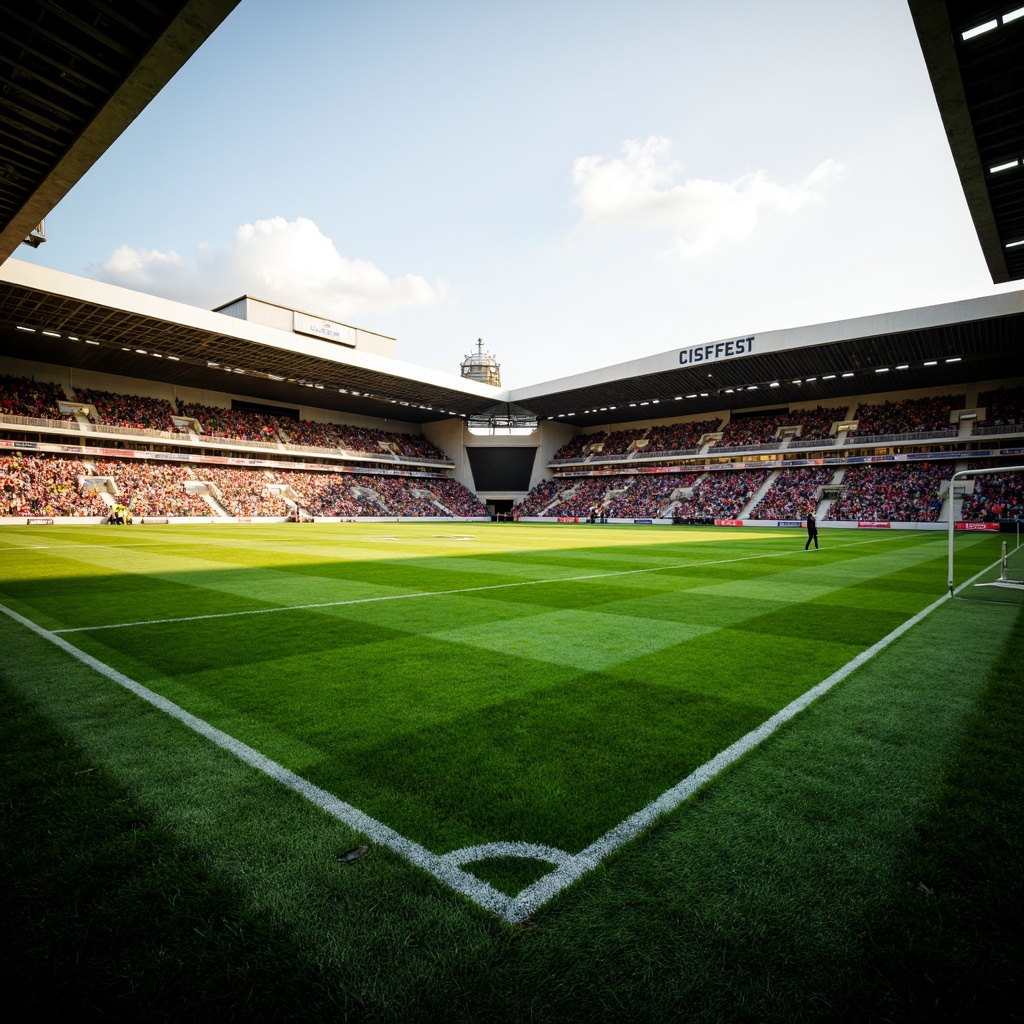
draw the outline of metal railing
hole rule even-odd
[[[914,431],[898,433],[869,435],[862,435],[854,433],[848,434],[846,441],[847,445],[854,445],[876,443],[907,441],[911,442],[921,440],[956,437],[958,433],[958,427],[952,427],[935,430],[925,431]]]

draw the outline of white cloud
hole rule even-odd
[[[118,247],[104,263],[89,269],[95,278],[208,308],[246,294],[312,313],[344,320],[358,316],[433,305],[444,299],[445,283],[431,284],[418,274],[392,278],[370,261],[342,256],[332,240],[324,235],[313,221],[300,217],[292,221],[276,217],[239,226],[231,243],[218,247],[198,245],[194,258],[188,261],[177,253]]]
[[[673,251],[683,255],[695,255],[727,242],[738,242],[750,237],[763,216],[774,212],[791,216],[809,204],[819,202],[823,193],[842,173],[842,166],[831,158],[822,162],[797,184],[788,187],[769,181],[764,171],[752,171],[728,183],[696,178],[679,182],[683,167],[671,158],[671,140],[653,136],[642,142],[634,140],[623,142],[621,158],[590,156],[576,159],[573,169],[575,200],[585,223],[593,226],[670,231]]]

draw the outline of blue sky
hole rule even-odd
[[[695,343],[994,293],[946,142],[908,9],[902,0],[727,2],[572,0],[379,0],[371,4],[302,0],[243,0],[232,14],[47,219],[47,243],[18,257],[210,308],[246,293],[397,337],[399,359],[454,373],[479,336],[500,361],[505,386],[520,386]]]

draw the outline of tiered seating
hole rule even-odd
[[[684,474],[645,474],[634,477],[616,478],[621,481],[630,481],[628,489],[624,494],[617,495],[608,503],[607,514],[614,518],[650,518],[657,517],[669,502],[674,492],[679,488],[692,487],[697,479],[697,474],[688,473]]]
[[[62,387],[56,383],[15,376],[0,376],[0,413],[10,415],[57,420],[73,420],[72,416],[60,412],[58,403],[66,397]]]
[[[167,517],[210,516],[214,512],[202,497],[185,489],[185,484],[193,479],[184,466],[128,460],[109,460],[97,463],[97,470],[100,475],[111,477],[117,486],[118,500],[127,507],[135,517]]]
[[[622,455],[628,452],[631,444],[644,436],[647,432],[647,428],[632,428],[610,432],[604,441],[601,456]]]
[[[452,478],[425,480],[424,485],[433,493],[438,502],[455,515],[464,516],[482,516],[487,514],[486,508],[475,494],[474,494],[463,485]]]
[[[684,422],[665,425],[653,426],[648,434],[645,452],[666,452],[697,448],[704,434],[717,432],[721,424],[719,419]]]
[[[294,444],[331,449],[345,448],[345,431],[350,428],[335,424],[329,424],[306,420],[283,419],[278,421],[279,435]]]
[[[824,440],[829,438],[832,423],[844,419],[847,407],[823,407],[819,406],[812,410],[797,410],[791,413],[792,422],[802,424],[801,440]]]
[[[519,514],[526,516],[532,516],[539,515],[558,494],[570,486],[566,481],[554,478],[541,481],[530,492],[519,506]]]
[[[303,509],[316,516],[348,517],[368,514],[350,490],[356,478],[350,473],[322,473],[298,471],[280,471],[276,474],[280,482],[291,486],[298,496]]]
[[[16,453],[8,456],[0,454],[0,516],[52,517],[63,516],[107,516],[109,508],[100,496],[91,490],[79,488],[79,480],[90,473],[79,460],[57,456],[29,456]]]
[[[764,444],[774,441],[776,433],[780,427],[791,425],[797,422],[794,414],[787,412],[770,416],[752,416],[731,419],[723,430],[723,435],[720,441],[716,442],[716,446],[726,446],[731,447]]]
[[[405,457],[447,461],[445,454],[422,435],[415,435],[347,425],[341,428],[343,435],[342,446],[348,450],[372,455],[389,454],[394,453]]]
[[[277,432],[278,421],[276,417],[259,413],[208,406],[198,403],[179,403],[179,414],[197,419],[203,433],[227,439],[272,442],[280,441]]]
[[[1002,388],[991,391],[980,393],[978,399],[978,405],[986,410],[986,419],[978,421],[979,425],[994,426],[1019,425],[1024,423],[1024,386],[1013,388]]]
[[[767,471],[726,471],[710,473],[699,483],[690,500],[679,505],[679,514],[686,518],[737,518],[741,510],[767,477]]]
[[[996,522],[1002,519],[1024,519],[1024,474],[1018,473],[982,475],[976,478],[973,493],[965,498],[962,507],[961,518],[966,522]]]
[[[943,396],[901,400],[894,402],[885,401],[881,404],[859,404],[854,417],[859,421],[858,430],[850,432],[850,436],[890,435],[919,432],[930,432],[950,429],[950,412],[955,408],[962,408],[964,400],[955,396]]]
[[[926,463],[894,465],[862,465],[849,468],[843,478],[844,494],[829,507],[826,519],[836,521],[852,521],[936,522],[943,504],[939,491],[941,481],[952,476],[952,466]]]
[[[607,440],[608,434],[604,431],[599,431],[594,433],[580,434],[573,438],[559,449],[555,454],[554,459],[558,460],[584,458],[591,445],[600,444]]]
[[[822,467],[807,467],[782,470],[769,489],[750,513],[748,518],[762,520],[789,520],[800,519],[815,508],[817,488],[829,482],[834,470]]]
[[[595,505],[600,505],[604,498],[606,492],[612,484],[612,478],[585,478],[575,484],[575,493],[570,496],[563,496],[546,514],[553,517],[586,517]]]
[[[282,498],[269,492],[268,484],[277,480],[263,471],[238,468],[216,467],[203,465],[194,467],[198,479],[215,484],[220,493],[222,506],[230,515],[279,517],[289,515],[292,507]]]
[[[77,400],[95,406],[101,424],[108,424],[123,427],[173,431],[175,427],[171,418],[175,411],[169,402],[165,400],[83,388],[74,388]]]

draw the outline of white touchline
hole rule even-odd
[[[252,767],[256,768],[344,823],[401,856],[509,923],[521,922],[586,873],[596,868],[601,861],[672,811],[723,770],[766,739],[780,727],[952,597],[947,593],[905,622],[678,783],[577,854],[538,844],[498,841],[437,855],[184,709],[2,604],[0,611],[112,681],[120,685]],[[523,857],[543,860],[556,865],[552,871],[512,898],[462,869],[463,864],[494,857]],[[999,564],[998,560],[955,589],[954,595]]]
[[[61,634],[168,624],[245,616],[320,609],[381,602],[446,596],[510,588],[567,583],[661,571],[697,568],[749,560],[782,557],[795,554],[790,550],[723,559],[612,571],[575,576],[540,580],[530,580],[438,591],[424,591],[297,605],[288,605],[228,612],[164,618],[58,629],[53,633]],[[884,538],[860,542],[856,546],[884,542],[893,538]]]

